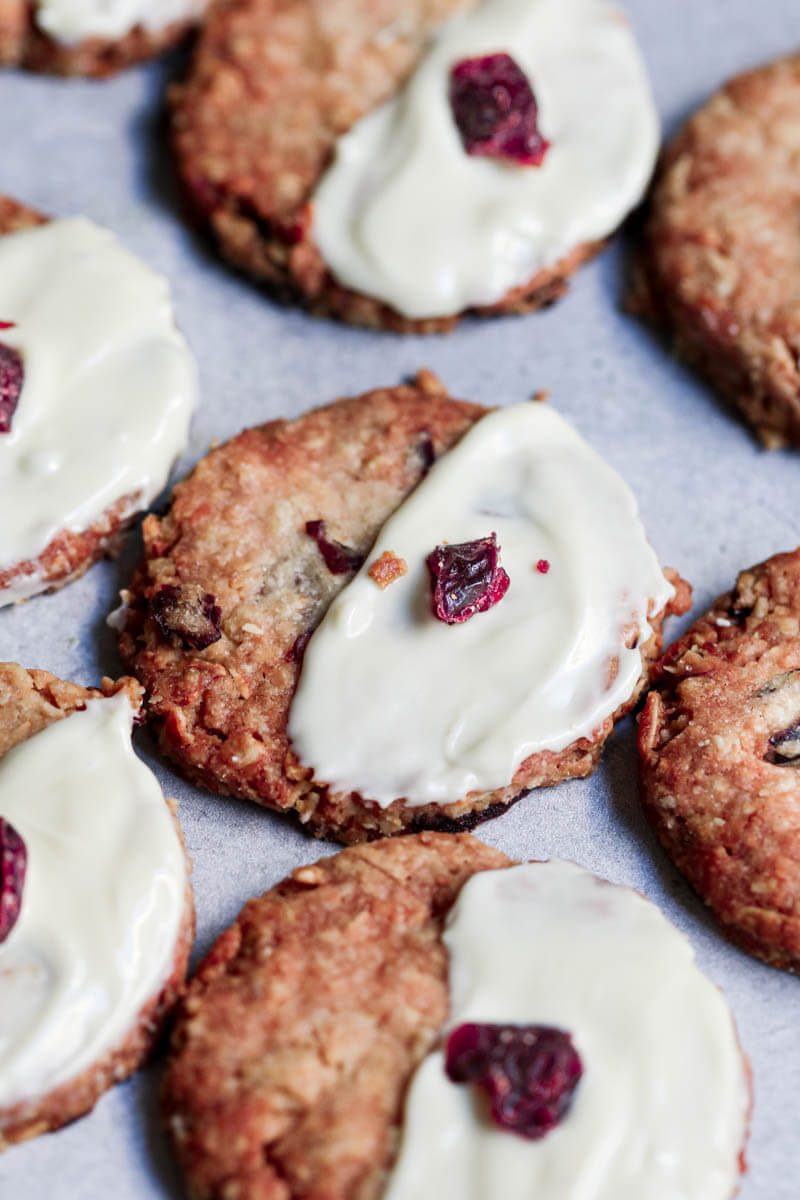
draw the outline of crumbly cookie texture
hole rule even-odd
[[[800,549],[773,557],[739,575],[734,590],[726,594],[669,649],[656,668],[656,686],[647,699],[639,724],[643,803],[669,855],[721,921],[725,932],[749,952],[776,966],[800,971],[800,782],[796,771],[800,758]]]
[[[22,67],[36,71],[67,76],[105,77],[141,61],[157,56],[183,39],[192,27],[189,22],[177,21],[162,29],[149,30],[139,26],[117,40],[94,37],[87,38],[74,45],[62,45],[42,32],[36,25],[33,0],[0,0],[0,66]]]
[[[506,866],[508,858],[467,835],[445,836],[428,833],[352,849],[297,870],[265,895],[248,903],[232,926],[221,935],[198,970],[178,1014],[162,1099],[164,1116],[193,1197],[246,1196],[285,1199],[296,1196],[356,1197],[377,1200],[396,1152],[406,1088],[414,1070],[431,1047],[448,1013],[447,957],[441,938],[443,922],[463,883],[477,871]]]
[[[144,520],[145,557],[130,587],[120,647],[123,659],[146,687],[149,717],[158,731],[160,748],[195,782],[218,792],[243,796],[278,810],[295,810],[312,833],[349,842],[428,828],[458,831],[498,813],[528,790],[592,772],[615,721],[634,705],[646,681],[646,669],[627,703],[595,732],[560,751],[542,751],[525,760],[508,787],[468,795],[454,803],[410,806],[400,799],[383,809],[367,803],[356,793],[331,791],[295,759],[287,734],[287,721],[307,639],[350,576],[330,572],[306,524],[324,517],[327,536],[364,556],[387,518],[421,479],[433,460],[451,446],[486,410],[448,397],[443,385],[429,372],[421,372],[413,385],[377,390],[312,412],[294,421],[277,421],[245,432],[211,453],[175,491],[169,514]],[[187,636],[196,636],[183,619],[162,625],[153,615],[152,600],[167,587],[171,608],[180,612],[182,598],[198,613],[220,609],[216,632],[207,620],[205,649],[187,648]],[[662,620],[666,613],[686,611],[689,588],[678,576],[670,575],[677,592],[663,611],[650,619],[655,632],[641,652],[646,665],[660,654]]]
[[[103,1092],[128,1076],[145,1061],[155,1046],[167,1018],[183,989],[194,933],[194,910],[190,885],[187,879],[184,916],[176,943],[173,968],[159,992],[143,1006],[124,1040],[86,1071],[42,1096],[0,1109],[0,1150],[48,1131],[57,1129],[91,1110]],[[142,705],[142,687],[128,676],[115,681],[104,677],[100,689],[86,688],[62,680],[46,671],[25,669],[15,663],[0,663],[0,759],[12,748],[52,724],[85,707],[88,700],[125,693],[135,712]]]
[[[800,241],[797,236],[796,215],[800,184],[800,54],[734,77],[687,122],[665,151],[653,191],[630,303],[633,310],[667,329],[680,356],[700,369],[727,399],[737,405],[768,448],[800,443],[800,289]]]
[[[416,0],[411,6],[394,0],[338,0],[321,8],[316,0],[294,0],[279,10],[272,0],[225,0],[213,6],[205,21],[187,78],[171,90],[172,140],[189,210],[211,234],[230,263],[267,285],[281,299],[305,305],[315,315],[331,316],[356,324],[405,332],[433,332],[451,329],[458,315],[409,320],[375,299],[340,286],[328,272],[311,235],[310,195],[330,160],[336,139],[395,93],[413,71],[429,36],[448,16],[474,6],[474,0]],[[566,290],[568,276],[602,247],[601,243],[579,245],[481,313],[524,312],[550,304]]]

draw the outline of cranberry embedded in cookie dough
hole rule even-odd
[[[509,575],[499,566],[496,533],[492,532],[490,536],[464,543],[439,545],[425,558],[431,580],[433,612],[438,619],[448,624],[461,624],[477,614],[487,611],[501,600],[509,587]]]
[[[318,519],[306,522],[305,531],[316,543],[328,569],[333,574],[345,574],[358,569],[363,561],[363,556],[358,551],[346,546],[339,542],[326,537],[326,521]]]
[[[4,942],[11,932],[18,919],[22,901],[22,895],[27,865],[27,850],[24,840],[10,822],[0,816],[0,943]]]
[[[445,1068],[449,1079],[454,1082],[471,1082],[480,1086],[489,1094],[492,1118],[498,1126],[531,1140],[540,1139],[557,1126],[569,1109],[576,1088],[583,1073],[583,1065],[568,1033],[554,1027],[535,1025],[509,1025],[465,1023],[455,1029],[448,1038],[445,1054]]]
[[[12,418],[17,407],[22,387],[24,371],[20,355],[12,348],[0,342],[0,434],[10,432]],[[10,323],[3,327],[12,327]]]
[[[539,166],[550,144],[537,129],[538,107],[527,76],[510,55],[503,53],[477,58],[464,59],[453,67],[450,80],[450,105],[466,154],[501,158],[527,166]]]
[[[162,633],[170,642],[188,650],[202,650],[220,639],[221,609],[214,596],[195,584],[164,585],[155,593],[151,601],[152,613]]]

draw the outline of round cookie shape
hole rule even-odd
[[[491,1180],[501,1180],[510,1197],[540,1196],[568,1200],[582,1194],[578,1178],[589,1161],[598,1200],[645,1194],[643,1183],[666,1185],[658,1194],[729,1200],[740,1176],[750,1105],[749,1077],[722,994],[698,971],[689,943],[642,897],[563,862],[516,865],[469,836],[427,833],[349,849],[305,868],[246,906],[199,967],[178,1014],[162,1096],[163,1114],[192,1193],[213,1199],[232,1187],[243,1200],[273,1194],[284,1200],[323,1193],[332,1200],[371,1196],[484,1200],[497,1194]],[[471,1087],[447,1080],[442,1039],[464,1021],[555,1025],[569,1033],[582,1058],[583,1074],[558,1127],[533,1143],[492,1126]],[[688,1074],[696,1082],[692,1102],[684,1107]]]
[[[568,745],[531,754],[505,785],[413,805],[398,798],[383,808],[350,789],[330,787],[297,759],[286,726],[308,639],[354,572],[354,563],[344,573],[332,571],[318,545],[320,519],[329,544],[364,560],[385,522],[427,474],[432,464],[486,413],[482,408],[452,399],[430,373],[421,373],[415,384],[375,391],[310,413],[292,422],[279,421],[247,431],[210,454],[176,490],[169,514],[144,520],[145,559],[135,576],[120,615],[122,657],[147,688],[149,716],[158,730],[160,748],[194,781],[215,791],[240,795],[279,810],[295,810],[311,832],[350,841],[423,828],[465,829],[501,810],[528,789],[591,772],[616,719],[630,709],[644,685],[647,665],[659,652],[661,622],[666,613],[684,608],[688,588],[678,579],[675,595],[649,614],[650,635],[639,645],[642,665],[624,701],[585,736],[576,736]]]
[[[173,141],[189,205],[231,262],[280,295],[317,313],[364,325],[419,332],[449,329],[462,312],[527,311],[551,302],[565,290],[568,276],[600,247],[642,195],[653,166],[658,142],[658,123],[643,65],[625,19],[604,0],[432,0],[410,6],[393,1],[336,0],[321,17],[313,0],[296,0],[278,11],[271,0],[233,0],[209,13],[186,81],[172,91]],[[530,79],[549,147],[537,166],[472,155],[464,149],[448,98],[449,74],[457,63],[501,54]]]
[[[639,721],[639,740],[643,803],[664,847],[722,924],[724,931],[747,951],[775,966],[800,971],[800,785],[796,772],[800,699],[800,549],[740,572],[736,584],[669,649],[657,666],[654,684]]]
[[[0,534],[0,604],[15,602],[70,581],[106,552],[113,551],[118,532],[158,494],[185,442],[198,388],[194,363],[181,333],[175,328],[167,281],[128,252],[110,232],[82,218],[47,221],[6,199],[0,206],[0,288],[0,499],[5,515]],[[16,377],[2,376],[3,364],[16,367]]]
[[[50,674],[0,663],[0,817],[24,848],[27,860],[21,887],[19,916],[0,944],[0,1149],[67,1123],[91,1109],[102,1092],[134,1071],[147,1057],[183,985],[194,929],[193,906],[180,828],[153,775],[133,753],[129,731],[142,699],[135,680],[104,681],[102,692],[65,683]]]
[[[157,55],[179,42],[202,15],[207,0],[100,0],[4,0],[0,9],[0,66],[20,66],[33,70],[59,74],[104,77],[128,66]]]
[[[643,242],[630,299],[631,308],[666,330],[679,354],[707,376],[723,396],[737,406],[768,448],[800,443],[800,294],[797,283],[800,257],[795,217],[800,196],[800,56],[795,55],[734,77],[694,114],[666,148],[652,193]]]

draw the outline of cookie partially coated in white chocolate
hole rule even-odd
[[[235,0],[211,9],[188,78],[173,93],[173,135],[181,173],[193,208],[234,264],[315,312],[366,325],[419,333],[446,329],[465,311],[490,313],[536,309],[559,297],[573,271],[602,246],[643,194],[659,148],[658,120],[645,69],[628,22],[607,0],[428,0],[412,5],[393,0],[331,0],[321,20],[315,0],[294,0],[277,10],[271,0]],[[248,96],[248,122],[235,118],[242,93]]]
[[[0,606],[67,583],[105,553],[113,551],[119,531],[161,491],[186,439],[198,389],[193,358],[175,325],[167,281],[131,254],[110,232],[82,218],[45,221],[8,201],[0,206],[0,260],[0,506],[4,514],[0,530]]]
[[[68,75],[106,76],[124,67],[159,54],[181,40],[202,15],[207,0],[0,0],[0,65],[22,66],[30,69]]]
[[[133,680],[105,681],[102,692],[65,683],[50,674],[0,663],[0,918],[0,1148],[58,1127],[90,1110],[102,1092],[134,1071],[149,1053],[182,988],[192,941],[194,920],[187,862],[178,823],[153,774],[134,754],[129,733],[142,693]]]
[[[213,1200],[278,1196],[286,1200],[325,1195],[326,1200],[498,1200],[730,1200],[739,1179],[750,1108],[749,1074],[724,997],[696,966],[689,942],[643,897],[562,861],[517,865],[469,835],[422,834],[357,847],[299,869],[265,895],[249,902],[200,966],[178,1013],[163,1097],[165,1117],[193,1194]]]

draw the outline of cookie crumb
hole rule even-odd
[[[369,568],[368,574],[379,587],[383,590],[396,580],[407,574],[407,564],[404,559],[395,555],[393,551],[386,550]]]
[[[436,395],[443,396],[448,394],[445,386],[436,374],[429,368],[421,368],[416,374],[414,378],[414,384],[419,390],[428,395]]]

